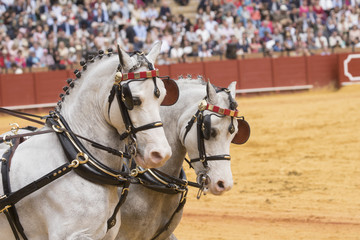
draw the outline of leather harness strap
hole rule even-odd
[[[93,164],[98,168],[94,170],[94,165],[89,167],[80,157],[77,151],[75,155],[71,154],[71,149],[74,154],[75,145],[91,156],[76,137],[79,137],[91,142],[93,146],[97,147],[101,149],[122,157],[129,157],[129,155],[108,147],[104,146],[86,138],[80,136],[72,132],[65,121],[59,113],[51,112],[47,119],[47,123],[54,129],[7,136],[6,134],[2,141],[12,145],[3,155],[1,169],[4,191],[4,195],[0,197],[0,212],[4,212],[10,224],[12,230],[16,239],[20,239],[19,234],[26,240],[26,236],[20,222],[15,206],[16,203],[25,197],[38,190],[69,172],[73,169],[86,165],[87,167],[83,170],[85,178],[93,182],[99,181],[100,184],[124,185],[124,190],[127,189],[130,183],[127,178],[128,174],[126,171],[119,173],[98,162],[95,158],[91,159]],[[67,154],[70,163],[64,164],[35,181],[14,192],[11,192],[9,174],[11,158],[17,147],[23,140],[24,137],[47,133],[51,133],[56,132],[58,136],[65,134],[58,139],[63,140],[64,149]],[[109,221],[108,230],[116,224],[116,214],[126,197],[127,191],[123,191],[121,196],[112,216],[110,217]],[[59,120],[63,125],[59,127]],[[37,128],[32,128],[29,130],[34,130]],[[86,173],[87,170],[91,173]],[[119,177],[114,178],[115,175]],[[103,172],[99,171],[100,168]]]
[[[31,118],[25,116],[27,116],[34,117],[42,119],[42,118],[43,117],[32,114],[21,112],[0,107],[0,112],[6,113],[7,114],[20,118],[37,123],[41,125],[44,125],[44,122],[39,121]]]
[[[2,160],[1,169],[2,179],[4,194],[5,196],[11,193],[11,188],[9,174],[12,156],[22,140],[20,138],[16,139],[12,139],[11,142],[12,146],[4,153],[1,160]],[[26,240],[27,238],[24,232],[24,230],[20,222],[15,206],[11,206],[13,207],[6,208],[4,211],[12,230],[16,240],[20,240],[19,234]]]
[[[206,109],[199,109],[193,116],[189,121],[186,127],[185,128],[185,133],[183,139],[183,143],[185,143],[185,140],[187,135],[194,124],[196,121],[197,123],[197,141],[199,156],[200,157],[188,160],[185,158],[186,162],[188,163],[191,168],[193,168],[192,163],[200,161],[201,161],[206,169],[208,166],[207,161],[227,160],[231,159],[230,155],[226,154],[209,156],[206,155],[205,142],[204,135],[203,137],[202,130],[202,126],[204,117],[203,112]]]
[[[62,146],[68,161],[70,162],[76,157],[79,152],[79,150],[84,153],[89,157],[89,162],[82,164],[76,169],[76,173],[88,180],[95,183],[111,185],[122,186],[126,180],[128,173],[124,172],[118,172],[109,168],[94,157],[83,145],[72,131],[67,123],[60,113],[56,112],[50,112],[52,117],[47,119],[47,124],[50,126],[59,126],[59,129],[64,129],[68,131],[62,131],[57,133],[57,136]],[[129,155],[125,153],[120,153],[123,155],[120,157],[129,157]],[[62,123],[62,126],[58,125]],[[54,119],[59,118],[56,120]]]
[[[61,166],[37,180],[14,192],[11,192],[10,180],[9,176],[10,166],[11,159],[16,149],[20,143],[22,139],[18,138],[16,139],[12,139],[11,141],[13,145],[3,154],[2,159],[2,164],[1,168],[2,178],[4,193],[0,200],[0,211],[4,212],[8,220],[15,237],[17,240],[20,239],[19,234],[21,235],[24,240],[27,240],[24,230],[20,222],[15,206],[16,203],[25,197],[43,187],[72,170],[72,168],[69,164],[65,164]]]

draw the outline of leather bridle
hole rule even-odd
[[[118,48],[120,63],[117,69],[117,72],[115,76],[115,81],[109,96],[108,99],[109,105],[108,110],[108,114],[110,114],[110,108],[115,96],[117,100],[118,104],[126,130],[120,135],[120,140],[124,140],[125,138],[130,137],[129,145],[132,145],[130,154],[134,156],[136,155],[136,133],[142,131],[155,128],[162,127],[163,123],[159,121],[154,122],[137,127],[134,126],[130,117],[129,112],[133,109],[134,105],[140,104],[141,102],[134,103],[135,100],[133,99],[129,85],[131,82],[140,81],[145,81],[152,78],[154,85],[154,94],[158,99],[160,96],[160,92],[157,85],[156,80],[159,75],[159,71],[154,69],[153,65],[145,56],[142,52],[136,52],[131,55],[136,54],[145,60],[150,71],[140,72],[131,72],[142,66],[140,65],[136,65],[130,69],[129,73],[123,73],[123,67],[121,64],[122,61],[121,52],[118,46]]]
[[[195,122],[197,122],[197,138],[199,157],[197,158],[193,158],[189,160],[185,159],[189,164],[192,169],[192,163],[201,161],[205,169],[208,169],[208,161],[212,161],[225,160],[230,161],[232,157],[228,154],[225,154],[208,156],[206,153],[205,144],[205,138],[203,133],[205,126],[204,120],[206,115],[204,113],[208,104],[206,96],[200,103],[197,111],[190,120],[185,128],[186,130],[183,139],[183,144],[185,144],[186,137]],[[232,97],[229,90],[225,88],[216,91],[218,92],[222,91],[227,92],[230,103],[230,108],[233,112],[236,108],[237,104]],[[233,124],[233,116],[231,116],[231,122],[229,128],[229,132],[232,134],[235,130]],[[217,115],[215,116],[222,117],[224,116],[220,116]]]

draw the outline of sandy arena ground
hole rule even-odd
[[[262,239],[267,240],[294,239],[319,240],[360,240],[360,90],[359,86],[343,87],[340,91],[325,90],[294,94],[272,95],[258,97],[238,98],[239,108],[251,126],[252,132],[249,142],[242,146],[232,146],[231,152],[234,181],[234,188],[222,196],[207,195],[196,201],[196,190],[191,188],[182,221],[175,233],[178,238],[184,240],[252,240]],[[15,121],[24,126],[28,124],[13,118],[0,116],[0,133],[10,129],[7,123]],[[193,172],[186,167],[189,179],[195,179]]]

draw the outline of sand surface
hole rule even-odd
[[[231,149],[233,174],[235,183],[233,189],[221,196],[206,195],[199,200],[195,199],[196,190],[191,190],[181,223],[176,232],[178,239],[215,239],[219,240],[252,239],[276,240],[281,239],[323,239],[360,240],[360,86],[343,87],[340,91],[324,90],[293,94],[238,98],[239,109],[251,125],[252,133],[249,142],[240,146],[233,145]],[[195,179],[191,170],[187,170],[188,175]]]
[[[345,87],[337,91],[331,90],[320,90],[303,93],[260,96],[256,97],[238,97],[239,109],[251,125],[252,133],[249,142],[242,146],[233,145],[231,149],[234,186],[232,190],[221,196],[207,195],[196,201],[196,189],[190,190],[182,221],[175,233],[178,238],[184,240],[209,240],[262,239],[267,240],[292,239],[360,240],[360,85]],[[0,115],[0,132],[10,130],[9,122],[18,122],[22,127],[29,124],[25,121]],[[195,180],[194,173],[185,166],[189,180]]]

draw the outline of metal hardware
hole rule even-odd
[[[115,76],[115,83],[117,84],[121,82],[123,75],[121,72],[117,72]]]
[[[70,168],[77,168],[80,164],[80,162],[76,159],[75,159],[67,166]]]
[[[2,209],[1,208],[0,213],[4,213],[2,212],[7,211],[7,209],[11,207],[11,205],[7,205]]]
[[[62,133],[63,132],[63,128],[59,127],[61,126],[56,125],[52,125],[52,127],[55,132]]]
[[[9,140],[10,141],[6,141],[6,138],[11,135],[5,134],[3,137],[3,142],[8,145],[8,146],[13,147],[13,145],[11,141]]]
[[[204,111],[206,109],[207,105],[207,101],[204,99],[199,103],[198,108],[200,111]]]
[[[124,191],[129,191],[129,188],[123,188],[121,195],[122,195],[126,192]]]
[[[135,177],[139,174],[142,174],[149,170],[150,169],[146,169],[142,170],[141,167],[137,166],[137,167],[131,170],[130,172],[130,176]]]
[[[19,124],[15,123],[11,123],[8,125],[13,126],[11,128],[11,132],[16,135],[19,130]]]
[[[82,152],[79,152],[76,156],[76,160],[80,161],[79,162],[79,164],[84,164],[88,162],[89,160],[89,159],[88,155]],[[84,158],[84,160],[81,160],[80,157]]]

